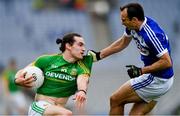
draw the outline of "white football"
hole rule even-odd
[[[44,76],[43,71],[39,68],[35,66],[29,66],[27,67],[22,71],[27,72],[25,76],[25,78],[30,78],[31,76],[36,80],[33,82],[33,86],[32,89],[36,90],[43,84],[44,80]]]

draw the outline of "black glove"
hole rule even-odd
[[[101,59],[100,56],[100,52],[97,52],[93,50],[88,50],[87,54],[92,56],[93,58],[93,62],[95,62]]]
[[[132,78],[138,77],[143,74],[142,73],[142,72],[141,68],[137,67],[134,65],[126,65],[127,69],[128,68],[127,72],[131,79]]]

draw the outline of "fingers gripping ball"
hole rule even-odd
[[[33,66],[29,66],[23,70],[26,72],[25,78],[30,78],[32,76],[33,77],[35,81],[33,83],[33,89],[36,90],[43,84],[44,80],[44,76],[43,72],[40,68]]]

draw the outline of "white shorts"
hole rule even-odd
[[[165,79],[157,77],[155,77],[150,74],[144,74],[136,78],[131,79],[130,82],[132,87],[136,92],[139,96],[141,98],[145,101],[147,102],[151,102],[152,100],[157,101],[158,101],[161,96],[168,92],[171,87],[172,86],[174,77],[172,77],[169,79]]]
[[[28,116],[42,116],[46,108],[50,105],[52,105],[48,102],[44,101],[36,101],[38,102],[34,102],[30,105],[29,109]]]

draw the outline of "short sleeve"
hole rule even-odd
[[[45,55],[38,57],[33,63],[34,66],[38,67],[43,70],[44,70],[44,69],[48,64],[49,56]]]
[[[90,75],[91,73],[92,66],[93,62],[93,57],[89,55],[88,56],[84,56],[83,60],[78,61],[79,71],[78,75],[85,74],[86,74]]]
[[[156,34],[153,35],[155,36],[150,36],[150,34],[147,40],[146,38],[146,42],[147,44],[153,52],[158,57],[160,57],[167,52],[168,52],[168,42],[165,35],[160,33],[156,33]]]

